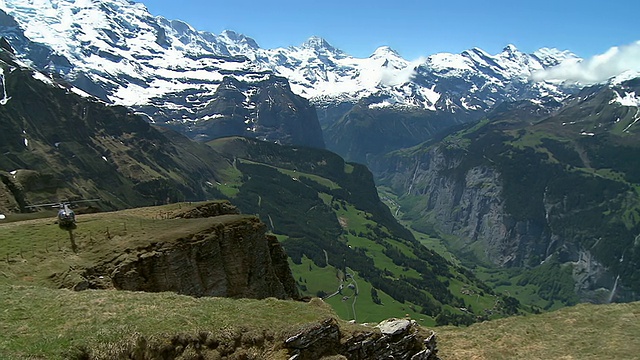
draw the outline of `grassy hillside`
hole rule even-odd
[[[489,360],[512,359],[637,359],[640,352],[640,342],[636,341],[640,333],[640,303],[600,305],[583,304],[539,315],[520,316],[475,324],[465,328],[444,327],[438,329],[439,356],[444,360],[466,359]]]
[[[336,316],[329,307],[317,300],[309,303],[271,299],[262,300],[215,298],[196,298],[168,293],[152,293],[100,290],[90,290],[78,292],[37,287],[0,285],[0,344],[1,359],[103,359],[128,358],[129,353],[147,354],[145,358],[159,358],[160,354],[181,354],[181,359],[196,359],[198,353],[213,359],[225,356],[237,359],[287,359],[281,345],[286,337],[305,324]]]
[[[336,315],[330,307],[318,300],[307,303],[271,299],[261,300],[214,298],[195,298],[168,293],[148,293],[93,290],[78,292],[39,287],[0,285],[0,332],[0,351],[3,359],[11,360],[40,358],[53,359],[83,359],[89,356],[100,359],[112,359],[129,352],[180,351],[183,358],[196,358],[197,348],[211,358],[223,355],[234,358],[287,359],[281,347],[282,340],[309,322],[316,322]],[[635,359],[640,351],[640,344],[636,341],[640,333],[640,303],[604,305],[581,305],[539,315],[518,316],[475,324],[468,327],[437,327],[439,355],[443,360],[470,359]],[[343,331],[361,331],[366,329],[357,326],[347,327],[343,324]]]
[[[252,216],[231,214],[235,208],[229,208],[227,202],[209,202],[204,206],[200,203],[184,203],[107,213],[79,214],[73,236],[57,227],[54,216],[0,223],[0,308],[0,359],[126,359],[133,358],[220,359],[286,359],[290,357],[290,349],[285,349],[284,341],[302,329],[337,315],[329,305],[316,298],[308,302],[284,301],[268,298],[261,301],[254,300],[205,297],[197,298],[169,293],[155,293],[116,291],[111,281],[115,272],[108,265],[129,257],[135,259],[158,256],[154,249],[173,246],[182,248],[185,240],[194,238],[197,243],[207,239],[196,235],[217,227],[218,223],[230,227],[256,218]],[[353,335],[376,332],[372,328],[340,322],[340,334],[346,338]],[[203,218],[190,218],[193,213],[201,214],[204,212],[229,214]]]
[[[0,222],[0,285],[11,285],[42,286],[53,288],[70,287],[78,282],[80,274],[85,270],[127,255],[131,249],[148,247],[151,242],[157,243],[171,241],[210,228],[213,221],[229,221],[231,216],[241,219],[244,215],[228,215],[219,220],[210,218],[180,219],[171,218],[176,214],[193,207],[198,203],[178,203],[164,206],[131,209],[121,211],[90,214],[78,214],[77,219],[77,229],[73,231],[72,238],[69,232],[59,229],[54,213],[47,217],[13,222]],[[11,220],[15,215],[9,215],[6,220]]]
[[[137,351],[148,351],[150,358],[158,358],[157,354],[169,351],[190,358],[201,349],[211,356],[234,356],[242,358],[252,354],[253,358],[278,357],[279,346],[287,333],[306,323],[336,316],[329,307],[318,301],[308,303],[268,299],[264,301],[217,298],[196,298],[168,293],[151,293],[115,291],[109,281],[99,282],[102,276],[92,275],[92,286],[109,290],[89,290],[76,292],[69,290],[93,272],[99,273],[100,266],[116,258],[122,259],[149,245],[172,242],[210,228],[213,222],[219,221],[228,224],[246,219],[247,215],[225,215],[212,218],[173,218],[196,207],[199,203],[180,203],[156,207],[132,209],[116,212],[77,215],[78,226],[71,239],[69,233],[58,228],[53,214],[43,213],[46,217],[24,220],[8,217],[16,221],[0,223],[0,324],[0,358],[5,359],[83,359],[87,358],[112,359]],[[187,348],[196,344],[207,344],[205,349]]]

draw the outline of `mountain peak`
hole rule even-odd
[[[478,47],[473,47],[473,48],[466,51],[467,52],[472,52],[481,56],[485,57],[489,57],[491,55],[482,49]]]
[[[461,54],[461,55],[470,59],[474,61],[484,61],[487,59],[491,58],[492,56],[485,51],[477,47],[473,47],[475,48],[464,50]]]
[[[224,30],[220,35],[220,36],[229,40],[236,43],[248,45],[250,47],[254,49],[260,48],[256,41],[252,38],[236,32],[231,30]]]
[[[318,36],[312,36],[306,41],[302,45],[303,48],[311,49],[316,51],[320,51],[325,50],[331,52],[340,52],[332,46],[324,39]]]
[[[577,55],[567,50],[561,50],[554,48],[548,48],[544,47],[535,51],[532,55],[540,60],[540,61],[545,67],[549,67],[557,65],[563,62],[568,59],[578,59]]]
[[[512,44],[509,44],[505,46],[502,51],[504,53],[513,54],[511,53],[519,52],[519,51],[516,46]]]
[[[514,44],[509,44],[504,47],[501,53],[496,56],[505,60],[505,61],[517,63],[523,65],[530,61],[530,55],[526,54],[518,49]]]
[[[400,58],[401,57],[399,53],[390,47],[388,46],[379,46],[373,53],[370,57],[371,58],[382,57],[386,58],[389,57],[396,57]]]

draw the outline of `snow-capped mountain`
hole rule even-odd
[[[274,73],[260,68],[247,57],[237,54],[249,54],[258,47],[252,39],[229,31],[217,36],[195,30],[186,23],[151,16],[143,5],[124,0],[106,1],[74,0],[65,1],[49,0],[20,1],[4,0],[0,4],[0,34],[5,37],[23,61],[53,76],[58,76],[91,94],[111,103],[127,106],[146,114],[150,121],[173,126],[192,137],[204,140],[225,135],[253,136],[266,140],[273,140],[272,132],[281,136],[283,141],[319,147],[324,147],[316,116],[306,99],[297,99],[288,86],[276,86],[283,83]],[[239,83],[232,99],[226,108],[219,106],[221,94],[229,95],[228,87]],[[275,109],[294,107],[297,111],[274,122],[273,113]],[[258,112],[254,109],[264,109],[255,103],[269,93],[267,111]],[[301,134],[298,128],[288,128],[291,122],[307,129],[307,134]],[[237,82],[227,82],[225,89],[219,89],[226,77],[232,77]],[[237,107],[244,108],[245,117],[238,117]],[[279,94],[275,94],[273,89],[280,89]]]
[[[127,106],[148,102],[152,98],[193,87],[196,82],[213,92],[225,74],[250,77],[258,71],[247,58],[231,58],[232,54],[222,40],[233,39],[232,50],[237,53],[251,46],[250,42],[244,43],[242,37],[225,34],[217,37],[212,34],[198,32],[185,23],[151,16],[143,5],[124,0],[108,1],[74,0],[69,1],[47,0],[22,1],[18,0],[0,0],[0,9],[15,19],[15,24],[4,20],[2,33],[17,51],[19,56],[39,67],[63,75],[72,82],[77,82],[83,76],[106,90],[104,99]],[[48,51],[32,49],[34,43],[45,47]],[[258,75],[259,80],[265,75]]]
[[[211,105],[220,94],[216,91],[227,75],[245,84],[261,84],[276,76],[288,79],[291,92],[309,100],[321,110],[320,122],[326,127],[340,118],[357,102],[364,101],[371,110],[388,107],[406,108],[449,113],[483,113],[501,101],[528,99],[539,102],[564,99],[567,95],[565,90],[551,83],[529,81],[532,72],[575,58],[573,54],[552,49],[542,49],[532,54],[524,54],[510,44],[499,54],[491,55],[479,49],[472,49],[459,54],[436,54],[414,61],[408,61],[388,47],[380,47],[369,58],[355,58],[333,47],[321,38],[313,37],[300,46],[275,49],[263,49],[251,38],[228,30],[218,35],[200,31],[181,21],[152,16],[143,4],[122,0],[0,0],[0,34],[6,38],[22,60],[43,71],[51,73],[106,101],[131,107],[148,115],[151,122],[172,124],[194,137],[203,134],[193,132],[196,125],[231,116],[226,113],[210,113]],[[261,86],[243,86],[245,99],[239,103],[249,110],[255,108]],[[259,124],[260,112],[248,111],[242,122],[247,125],[242,131],[256,133],[251,124]],[[260,97],[267,101],[274,101],[268,97]]]
[[[382,93],[387,95],[386,103],[421,107],[433,110],[444,109],[446,94],[462,95],[459,102],[449,99],[465,107],[464,96],[473,96],[486,90],[496,94],[493,100],[516,99],[520,97],[518,85],[533,85],[530,96],[550,96],[563,97],[564,93],[557,86],[546,83],[530,83],[529,76],[537,70],[558,64],[568,58],[576,58],[573,54],[552,49],[543,49],[533,54],[524,54],[510,44],[500,53],[493,56],[477,48],[458,54],[439,53],[414,61],[407,61],[389,47],[380,47],[368,59],[353,58],[331,48],[309,48],[306,44],[299,48],[271,50],[281,56],[274,56],[262,65],[288,78],[295,92],[315,100],[324,99],[347,99],[356,100],[370,95]],[[286,65],[299,63],[294,69]],[[438,100],[443,100],[443,106],[437,106]],[[280,62],[284,57],[289,57],[284,64]],[[493,101],[489,100],[486,105],[491,106]],[[294,59],[305,59],[301,63]]]

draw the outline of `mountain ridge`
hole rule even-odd
[[[59,2],[44,0],[29,5],[13,0],[3,0],[0,7],[6,14],[0,28],[0,35],[5,36],[17,51],[18,56],[42,71],[60,76],[76,86],[107,101],[127,106],[146,114],[155,122],[181,124],[181,131],[189,136],[191,126],[208,121],[214,113],[203,114],[200,110],[217,98],[216,91],[226,75],[253,85],[274,75],[287,79],[294,94],[305,98],[318,109],[321,126],[325,128],[336,122],[355,104],[364,99],[374,108],[399,106],[453,116],[463,113],[465,122],[474,120],[499,102],[526,99],[561,101],[575,89],[556,84],[530,81],[530,74],[566,60],[578,60],[572,53],[549,49],[541,49],[533,54],[524,54],[510,44],[499,54],[491,55],[479,49],[471,49],[458,54],[435,54],[416,61],[406,61],[390,48],[380,47],[368,58],[355,58],[335,48],[319,37],[312,37],[300,46],[262,50],[253,39],[232,31],[225,31],[219,35],[196,30],[185,22],[152,16],[142,4],[119,0],[86,3],[81,1]],[[258,115],[250,114],[247,121],[255,121]],[[327,146],[332,147],[332,141],[325,139]]]

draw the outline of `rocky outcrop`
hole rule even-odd
[[[112,270],[110,275],[114,288],[122,290],[157,292],[172,291],[181,294],[196,296],[206,296],[258,298],[274,297],[282,299],[299,297],[290,271],[282,248],[274,237],[265,235],[266,225],[253,216],[233,215],[223,215],[211,219],[211,225],[205,230],[176,240],[153,244],[117,259],[111,264]]]
[[[172,102],[182,98],[183,103],[169,111],[162,100],[153,105],[145,106],[143,110],[155,120],[179,131],[193,139],[200,141],[206,141],[229,136],[240,136],[289,145],[299,145],[324,149],[325,145],[322,132],[315,109],[308,100],[292,93],[287,79],[271,75],[260,81],[240,81],[230,76],[226,76],[213,94],[201,94],[194,96],[193,90],[187,90],[185,94],[170,97]],[[197,111],[192,110],[193,98],[203,103]]]
[[[324,357],[336,356],[352,360],[379,359],[400,359],[423,360],[438,359],[435,333],[425,334],[421,333],[422,329],[413,322],[405,319],[390,319],[382,322],[370,331],[347,335],[343,335],[337,322],[333,319],[327,319],[321,323],[310,326],[290,337],[284,342],[291,355],[290,360],[303,360],[320,359]]]
[[[331,318],[318,323],[307,324],[304,328],[287,337],[287,330],[277,333],[270,329],[237,328],[214,332],[203,330],[196,333],[164,334],[153,336],[138,335],[132,339],[125,339],[116,346],[100,344],[96,349],[79,349],[77,358],[95,359],[262,359],[317,360],[321,359],[332,360],[342,359],[365,360],[391,359],[406,360],[437,360],[436,336],[434,332],[421,328],[411,321],[391,319],[375,327],[342,324]],[[394,331],[388,332],[390,326]]]
[[[573,268],[572,276],[575,281],[575,287],[576,293],[580,294],[581,299],[594,303],[610,303],[615,300],[618,295],[617,291],[620,291],[617,284],[619,278],[609,272],[607,268],[600,262],[595,257],[589,250],[582,249],[577,251],[572,255],[576,258],[569,259]]]
[[[8,173],[2,172],[0,170],[0,214],[12,210],[14,211],[24,206],[24,191],[20,185],[20,184],[15,181],[13,176]]]
[[[300,300],[300,295],[288,264],[288,258],[276,237],[266,234],[267,227],[257,217],[237,214],[238,209],[227,201],[215,201],[187,207],[163,215],[163,219],[174,222],[175,226],[170,233],[153,235],[157,239],[147,241],[148,245],[118,251],[118,256],[81,271],[72,269],[52,276],[58,286],[80,290],[91,288],[154,292],[170,292],[199,297],[207,296],[260,299],[269,297]]]
[[[171,217],[176,218],[190,219],[195,218],[206,218],[219,216],[223,215],[240,214],[240,212],[237,207],[233,205],[228,201],[214,201],[202,205],[180,211],[175,214]]]

